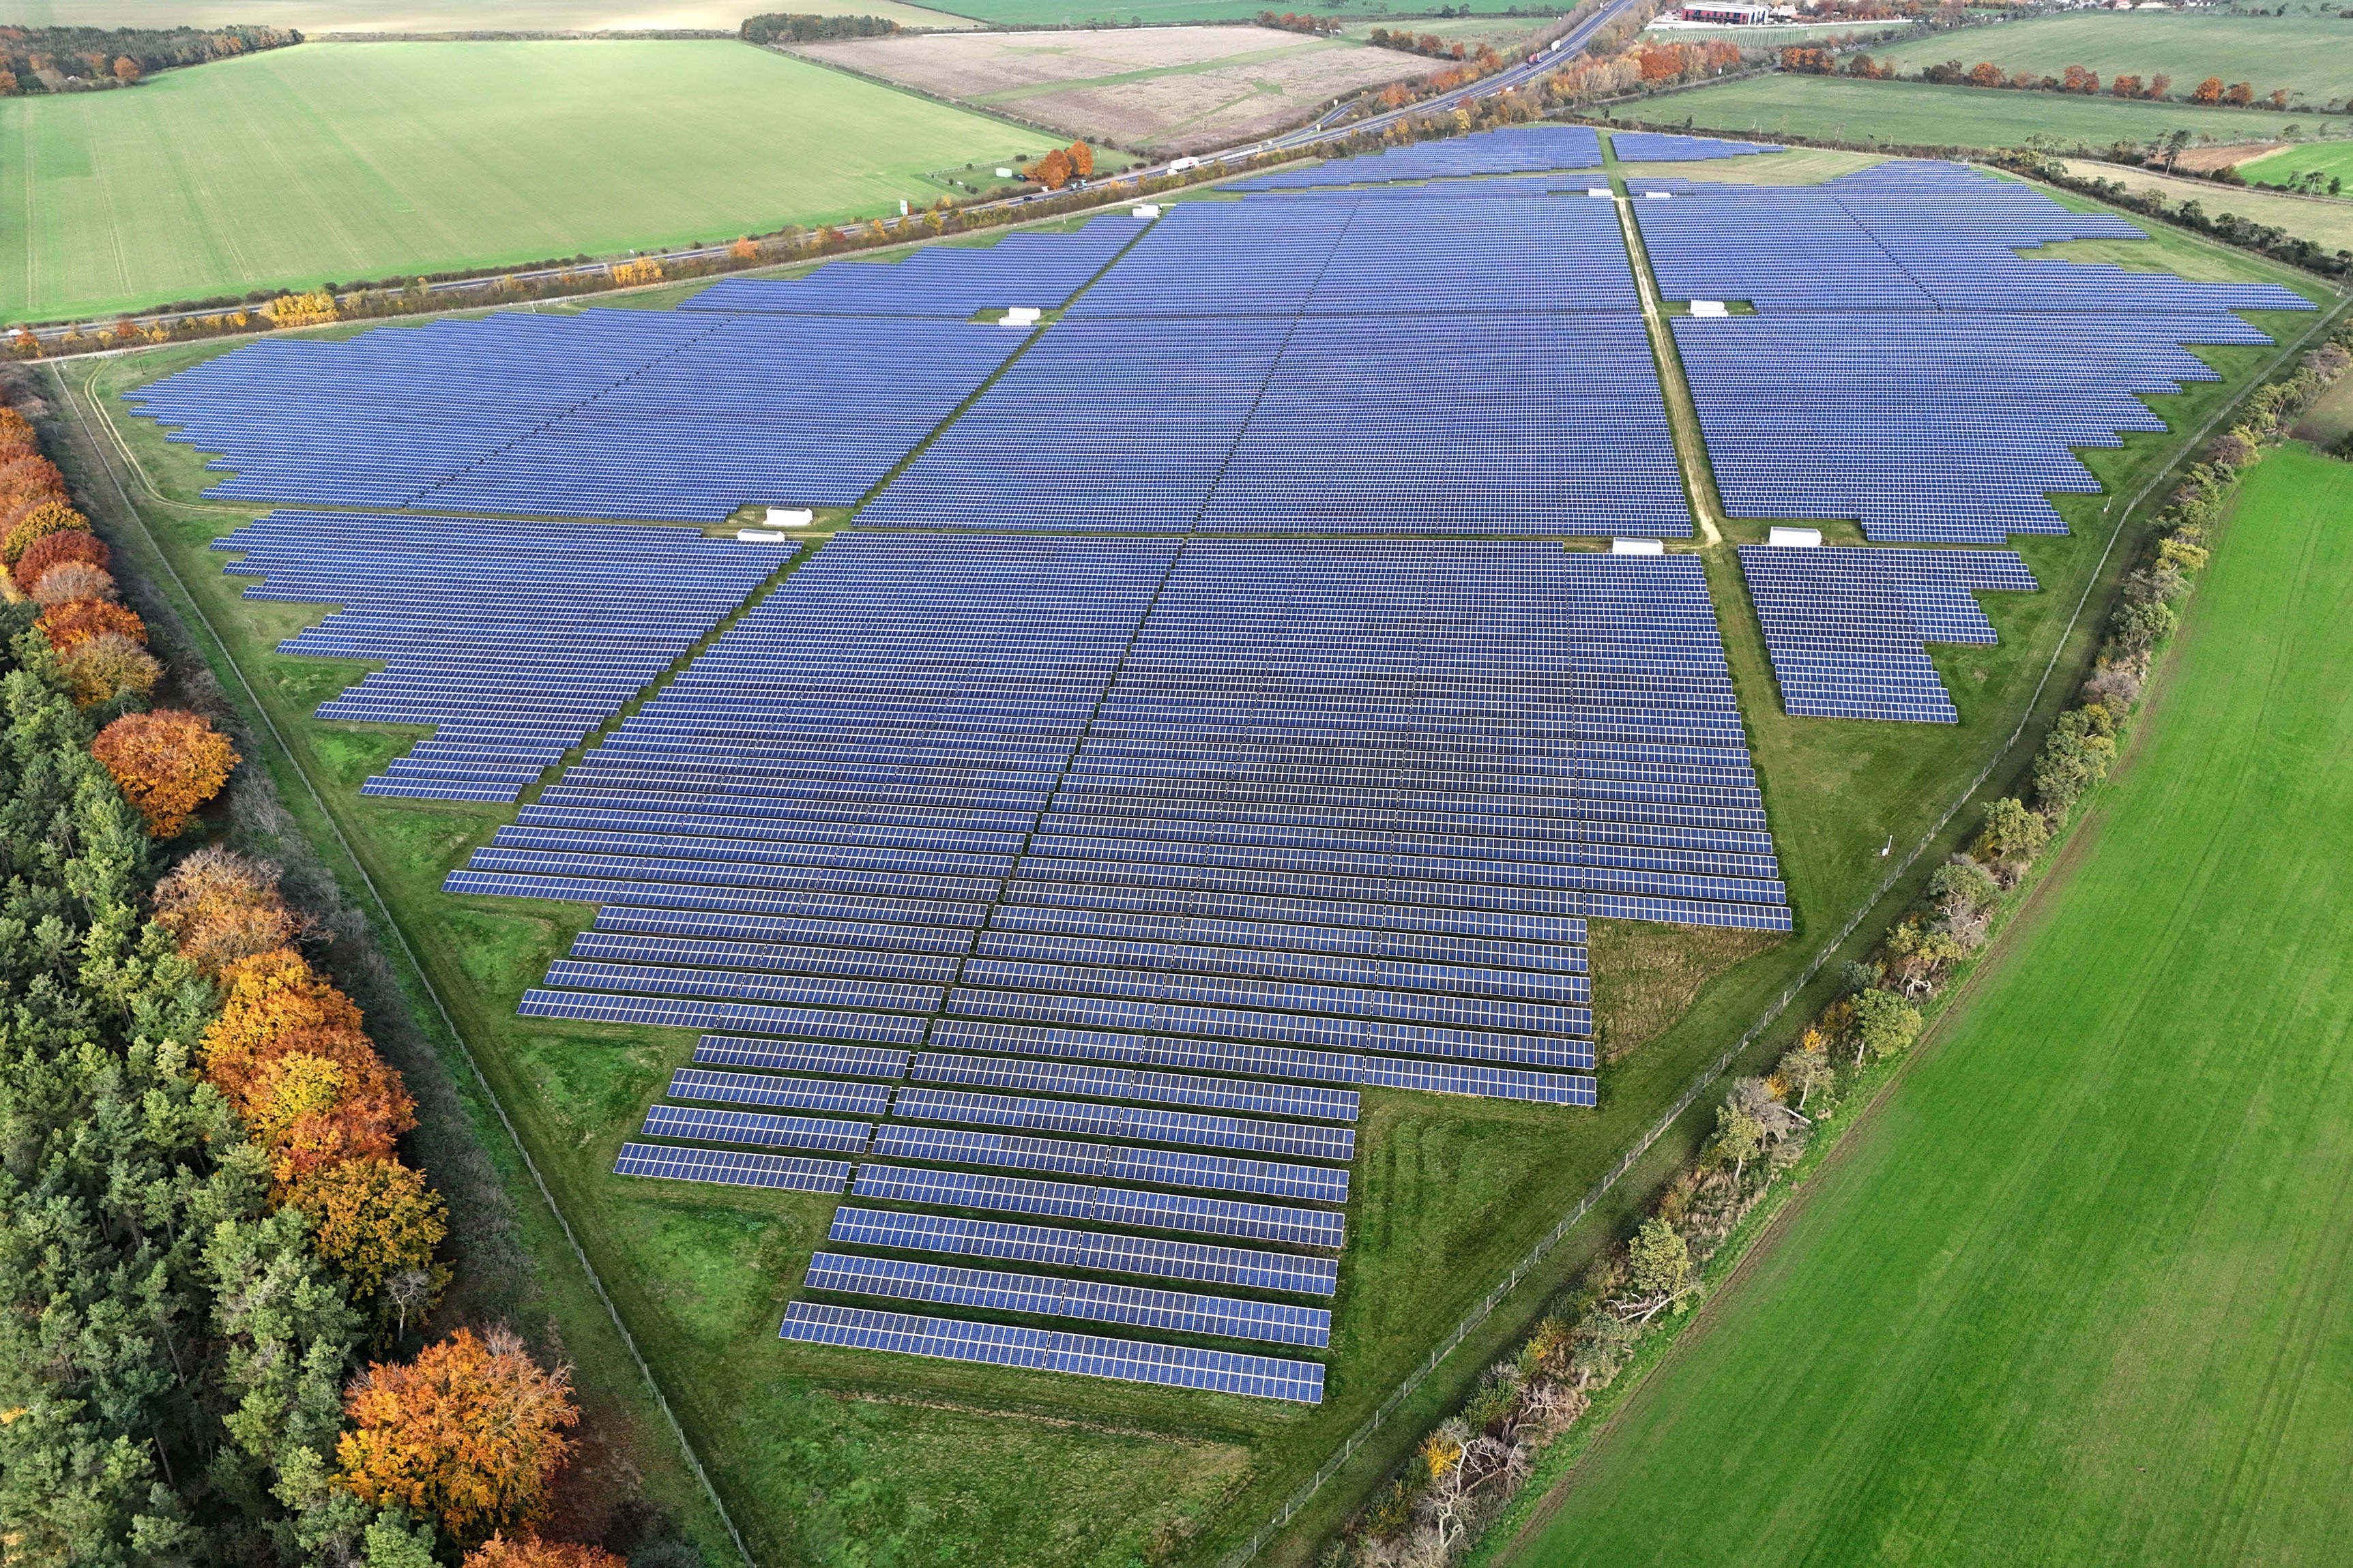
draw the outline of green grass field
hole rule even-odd
[[[2353,1177],[2352,886],[2342,845],[2353,807],[2353,647],[2341,634],[2353,618],[2353,468],[2288,448],[2252,474],[2189,620],[2149,725],[2057,878],[1911,1070],[1591,1451],[1543,1532],[1509,1561],[1525,1565],[2342,1563],[2353,1548],[2343,1484],[2353,1420],[2353,1236],[2343,1222]]]
[[[1892,47],[1883,56],[1908,75],[1943,60],[1991,61],[2008,70],[2058,76],[2071,64],[2099,73],[2104,84],[2123,72],[2148,79],[2160,72],[2173,77],[2172,93],[2184,97],[2205,77],[2219,77],[2227,84],[2249,81],[2259,97],[2281,88],[2314,104],[2340,100],[2352,87],[2339,63],[2353,51],[2353,23],[2329,15],[2274,16],[2236,14],[2189,15],[2093,12],[2030,18],[1915,40]]]
[[[313,36],[322,32],[438,32],[689,29],[733,32],[749,11],[739,0],[17,0],[7,11],[12,22],[31,26],[214,26],[240,23],[297,28]],[[912,26],[944,27],[966,25],[964,20],[893,0],[802,0],[796,9],[818,15],[879,15]]]
[[[2120,182],[2137,193],[2162,195],[2172,205],[2194,200],[2209,215],[2234,214],[2311,240],[2329,249],[2353,247],[2353,202],[2338,203],[2296,199],[2248,187],[2221,185],[2210,182],[2087,160],[2066,160],[2070,172],[2079,176]]]
[[[1038,150],[1038,134],[734,42],[312,44],[164,75],[132,91],[0,100],[0,209],[13,216],[0,239],[0,318],[16,320],[102,312],[182,299],[705,240],[891,210],[902,196],[923,204],[944,193],[923,172]]]
[[[2353,186],[2353,142],[2339,142],[2287,147],[2237,165],[2242,175],[2252,184],[2287,186],[2306,171],[2317,171],[2325,177],[2332,176]],[[2353,206],[2342,210],[2353,216]]]
[[[2267,111],[2197,109],[2180,105],[1899,82],[1778,74],[1664,95],[1630,107],[1630,114],[1651,124],[1678,124],[1688,116],[1696,129],[1736,133],[1796,134],[1841,141],[1998,148],[2021,145],[2037,132],[2102,149],[2122,139],[2146,142],[2181,127],[2221,142],[2257,140],[2277,134],[2282,118]]]
[[[2103,497],[2062,498],[2078,535],[2025,544],[2046,593],[1990,600],[2000,647],[1935,650],[1965,720],[1957,726],[1849,725],[1779,715],[1757,629],[1728,558],[1710,563],[1731,658],[1803,933],[1759,952],[1709,938],[1704,952],[1661,927],[1605,928],[1594,942],[1614,968],[1599,1001],[1609,1065],[1598,1113],[1383,1093],[1367,1095],[1325,1406],[1314,1412],[1130,1386],[782,1345],[775,1325],[821,1231],[827,1201],[723,1189],[673,1191],[612,1179],[611,1153],[692,1039],[676,1033],[518,1020],[513,1002],[589,917],[586,908],[443,896],[440,877],[510,814],[501,809],[358,797],[356,784],[412,737],[308,719],[311,707],[352,677],[353,667],[277,656],[286,607],[243,600],[206,544],[249,513],[195,498],[214,477],[148,425],[121,421],[142,512],[288,737],[289,763],[314,777],[574,1220],[761,1562],[1000,1563],[1210,1563],[1266,1518],[1716,1053],[1746,1026],[1880,880],[1882,837],[1915,840],[2009,734],[2100,551]],[[1662,1142],[1559,1252],[1421,1390],[1263,1560],[1283,1565],[1313,1562],[1318,1535],[1351,1509],[1697,1144],[1703,1116]],[[227,346],[206,343],[65,369],[94,404]],[[2161,403],[2179,430],[2196,428],[2272,351],[2207,350],[2231,379]],[[2089,458],[2113,487],[2128,490],[2172,458],[2178,435],[2137,435]],[[2183,237],[2180,255],[2253,278],[2287,274]],[[2266,323],[2293,332],[2309,317]]]

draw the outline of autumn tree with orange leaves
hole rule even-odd
[[[430,1515],[462,1546],[476,1547],[496,1533],[535,1524],[548,1510],[548,1486],[574,1447],[562,1431],[577,1424],[568,1367],[539,1368],[512,1332],[496,1328],[480,1339],[463,1327],[406,1365],[372,1364],[347,1392],[346,1411],[355,1426],[338,1440],[339,1479],[365,1501]]]
[[[219,848],[204,848],[186,857],[156,885],[153,919],[175,938],[180,952],[210,976],[217,977],[226,963],[289,946],[304,929],[278,891],[276,868]]]
[[[566,1542],[549,1542],[532,1535],[520,1535],[511,1539],[497,1533],[465,1557],[462,1568],[626,1568],[625,1560],[598,1547]]]
[[[183,710],[160,710],[121,716],[100,731],[91,748],[130,803],[146,820],[151,837],[164,839],[178,835],[191,814],[219,793],[240,757],[204,718]]]
[[[384,1063],[361,1026],[361,1012],[343,992],[318,977],[301,955],[286,947],[223,963],[217,977],[228,994],[220,1016],[201,1038],[200,1058],[205,1076],[221,1089],[269,1156],[272,1175],[284,1190],[323,1169],[352,1159],[391,1159],[396,1136],[415,1125],[414,1105],[397,1073]]]
[[[103,635],[114,635],[143,646],[147,635],[143,620],[129,608],[97,598],[79,598],[48,606],[36,624],[54,649],[61,653],[88,639]]]
[[[1058,190],[1069,182],[1072,174],[1071,161],[1067,151],[1058,148],[1046,154],[1026,171],[1027,177],[1042,184],[1049,190]]]

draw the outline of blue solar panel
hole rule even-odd
[[[818,1118],[774,1116],[761,1113],[657,1104],[649,1109],[641,1130],[642,1136],[774,1148],[821,1149],[853,1155],[865,1153],[874,1130],[871,1123]]]
[[[940,316],[961,320],[988,309],[1024,306],[1050,309],[1061,306],[1144,231],[1144,224],[1124,213],[1093,218],[1071,233],[1009,234],[985,247],[933,246],[891,260],[846,259],[827,264],[796,279],[725,279],[679,305],[683,311],[909,316]]]
[[[1316,1404],[1321,1404],[1324,1369],[1318,1363],[881,1311],[839,1308],[797,1300],[789,1305],[780,1337],[803,1342],[832,1344]]]
[[[670,1099],[829,1111],[851,1116],[880,1117],[891,1103],[892,1090],[881,1085],[773,1076],[769,1074],[722,1072],[698,1068],[677,1068],[665,1092]]]
[[[1154,1328],[1172,1331],[1324,1347],[1329,1343],[1330,1312],[1325,1309],[839,1253],[818,1252],[804,1279],[804,1289]]]
[[[2020,556],[2010,551],[1740,547],[1738,552],[1788,713],[1802,715],[1957,723],[1958,715],[1922,645],[1928,641],[1991,644],[1997,640],[1993,627],[1971,596],[1972,591],[2033,591],[2038,584]]]
[[[1617,131],[1610,133],[1611,151],[1620,162],[1683,162],[1725,159],[1785,151],[1782,145],[1659,132]]]
[[[1347,1199],[1348,1173],[1343,1169],[1283,1163],[1174,1151],[940,1127],[888,1124],[881,1128],[872,1151],[877,1157],[1018,1169],[1124,1182],[1235,1192],[1341,1205]]]
[[[1333,1259],[1208,1244],[1046,1226],[864,1208],[845,1205],[837,1208],[828,1238],[837,1243],[1041,1263],[1058,1267],[1175,1279],[1237,1288],[1332,1296],[1336,1289],[1336,1264]]]
[[[853,1190],[860,1199],[916,1203],[948,1207],[1016,1213],[1145,1229],[1173,1230],[1337,1249],[1345,1238],[1345,1219],[1335,1213],[1243,1201],[867,1163],[856,1170]]]
[[[567,315],[505,314],[369,331],[347,340],[268,340],[205,362],[129,394],[140,415],[181,428],[169,438],[222,455],[212,464],[237,473],[206,493],[225,499],[720,522],[744,504],[850,505],[925,437],[1023,343],[1026,334],[957,321],[600,310]]]
[[[1366,155],[1333,161],[1311,169],[1284,172],[1235,184],[1230,189],[1266,191],[1394,181],[1599,168],[1602,161],[1598,133],[1587,127],[1540,125],[1506,128],[1449,140],[1420,143]]]
[[[767,1154],[632,1142],[623,1144],[615,1170],[617,1174],[833,1194],[841,1194],[851,1172],[849,1163]]]
[[[511,801],[728,615],[794,553],[791,546],[708,540],[693,531],[632,527],[586,530],[573,526],[410,516],[390,529],[380,516],[277,510],[216,541],[214,549],[242,552],[228,574],[263,578],[245,598],[337,605],[322,622],[279,644],[280,653],[382,661],[384,667],[321,705],[317,717],[436,726],[436,732],[362,787],[364,795]],[[651,574],[670,586],[655,603],[621,592]]]

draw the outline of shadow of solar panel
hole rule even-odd
[[[828,1237],[831,1241],[890,1248],[993,1258],[1239,1288],[1331,1296],[1336,1289],[1336,1262],[1332,1259],[1207,1244],[1053,1227],[862,1208],[846,1205],[837,1208]]]
[[[1329,1344],[1330,1312],[1324,1309],[819,1251],[812,1258],[804,1289],[1132,1325],[1177,1332],[1263,1341],[1322,1348]]]
[[[732,1185],[775,1188],[818,1194],[841,1194],[851,1172],[849,1163],[749,1152],[629,1142],[623,1144],[614,1173]]]
[[[1320,1364],[1232,1352],[1194,1350],[1128,1341],[796,1301],[790,1304],[779,1336],[802,1342],[832,1344],[1257,1396],[1321,1404],[1324,1369]]]

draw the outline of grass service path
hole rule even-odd
[[[2289,447],[2250,475],[2135,753],[2074,846],[2077,854],[1889,1099],[1588,1456],[1548,1525],[1506,1561],[1524,1565],[1720,1563],[2325,1563],[2353,1553],[2344,1483],[2353,1403],[2353,1123],[2343,1109],[2353,1090],[2353,870],[2343,851],[2353,807],[2353,467]]]
[[[182,299],[704,241],[892,210],[902,197],[923,205],[950,190],[925,173],[1041,150],[1044,135],[733,41],[310,44],[166,74],[133,90],[0,100],[0,320],[105,313]]]

